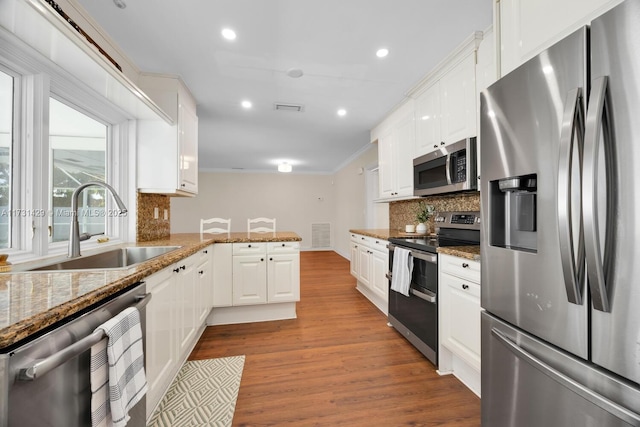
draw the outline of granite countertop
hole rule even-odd
[[[302,241],[299,236],[292,232],[260,233],[233,232],[227,235],[205,234],[201,237],[199,233],[187,234],[173,234],[167,239],[141,243],[128,243],[101,248],[101,251],[128,246],[182,246],[177,249],[129,268],[119,269],[62,271],[50,272],[17,272],[0,273],[0,350],[10,346],[120,291],[129,287],[156,272],[195,253],[213,243],[225,243]],[[51,259],[52,263],[59,259]]]
[[[385,240],[392,238],[404,238],[423,237],[427,234],[407,233],[401,230],[381,229],[352,229],[348,232]],[[439,247],[436,252],[460,257],[476,261],[480,261],[480,246],[451,246],[449,247]]]

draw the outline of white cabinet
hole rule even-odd
[[[233,305],[259,304],[263,304],[267,302],[267,280],[266,243],[255,243],[251,244],[239,243],[233,243]]]
[[[405,198],[413,195],[413,160],[415,152],[415,129],[413,103],[410,99],[407,104],[392,114],[382,125],[378,140],[379,186],[380,199],[390,199]]]
[[[611,8],[623,1],[621,0],[564,0],[560,2],[553,0],[501,0],[495,4],[499,9],[499,15],[500,53],[501,75],[505,75],[523,63]]]
[[[153,295],[146,309],[146,349],[145,353],[147,382],[149,387],[147,397],[147,416],[150,416],[191,351],[204,327],[207,315],[211,307],[211,259],[212,245],[146,278],[147,290]]]
[[[138,191],[145,193],[155,193],[182,196],[192,196],[198,193],[198,122],[195,99],[181,80],[177,77],[142,73],[138,83],[140,88],[172,118],[174,124],[170,125],[165,122],[152,120],[138,120]]]
[[[440,342],[439,369],[440,373],[453,373],[475,393],[480,395],[481,344],[480,321],[480,262],[443,254],[439,254],[439,332]]]
[[[441,147],[469,137],[473,137],[477,135],[476,118],[477,113],[475,76],[476,70],[476,55],[474,42],[472,51],[467,50],[462,54],[451,59],[441,74],[426,83],[424,87],[417,91],[415,103],[416,107],[416,130],[415,157],[423,155]]]
[[[173,370],[177,363],[177,340],[175,298],[175,280],[173,271],[167,268],[146,278],[147,292],[152,293],[152,297],[146,308],[146,346],[145,353],[146,363],[145,369],[148,383],[147,404],[148,416],[160,400],[173,379]]]
[[[221,243],[212,245],[212,260],[213,264],[212,279],[213,307],[228,307],[233,305],[233,289],[232,282],[233,278],[232,243]]]
[[[388,241],[372,237],[351,233],[351,273],[357,280],[357,289],[362,293],[383,312],[386,314],[388,310],[388,280],[386,276],[388,272]]]
[[[237,306],[300,301],[300,267],[299,242],[290,242],[238,243],[230,244],[232,256],[228,256],[229,250],[214,253],[216,271],[220,268],[224,271],[226,265],[231,262],[231,276],[226,272],[220,275],[216,274],[214,285],[215,307]]]

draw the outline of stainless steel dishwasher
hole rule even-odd
[[[90,384],[90,347],[105,338],[103,331],[93,332],[95,328],[130,306],[135,306],[140,310],[142,327],[144,338],[145,326],[144,308],[150,299],[152,294],[146,294],[146,284],[139,283],[114,296],[107,301],[82,313],[59,325],[55,325],[53,329],[25,343],[18,343],[16,348],[4,350],[0,357],[0,379],[2,383],[0,402],[0,426],[19,427],[86,427],[91,425],[90,412],[91,393]],[[129,413],[131,417],[128,426],[138,427],[146,425],[146,399],[142,399]]]

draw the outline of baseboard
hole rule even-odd
[[[269,321],[278,320],[293,319],[297,318],[296,309],[296,302],[282,303],[225,307],[214,307],[207,320],[207,326],[247,323]]]
[[[361,293],[372,303],[384,314],[387,315],[388,313],[388,301],[386,300],[376,293],[375,293],[368,288],[359,281],[357,283],[356,289]]]

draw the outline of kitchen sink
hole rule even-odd
[[[181,246],[151,246],[149,247],[127,247],[111,250],[93,255],[70,259],[30,269],[29,271],[77,270],[96,269],[108,269],[129,268],[143,262],[172,251],[181,248]]]

